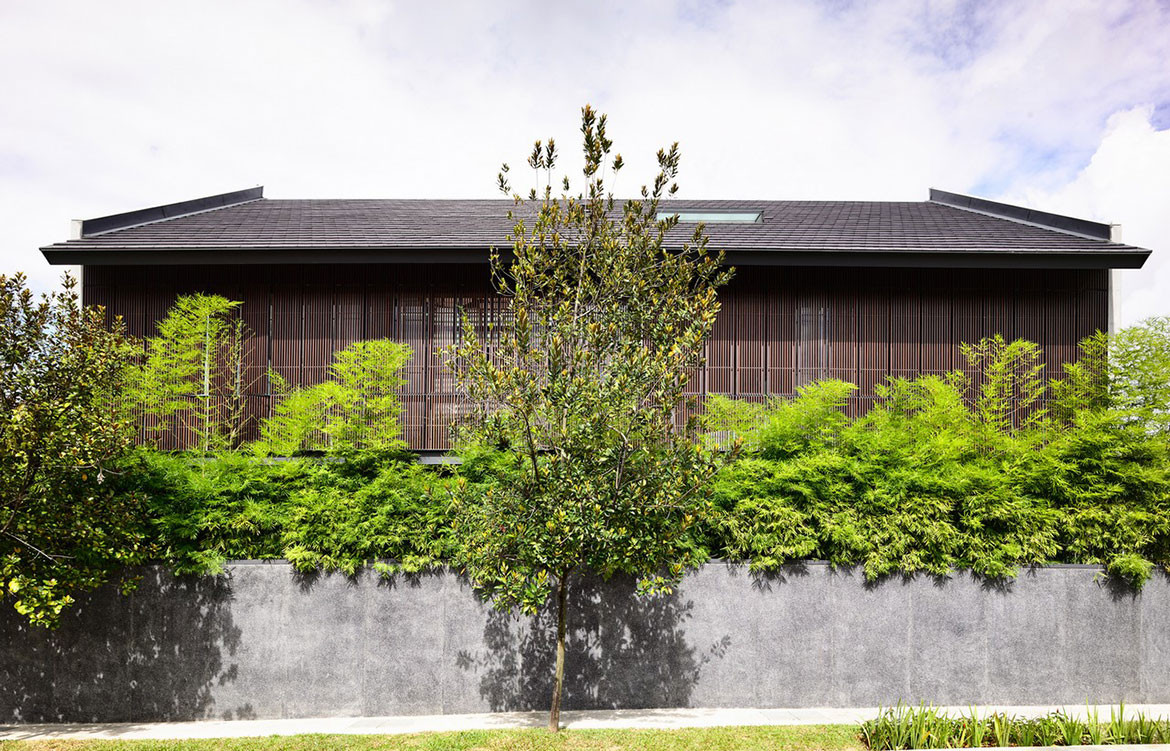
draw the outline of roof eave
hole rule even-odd
[[[232,248],[218,249],[196,248],[84,248],[65,243],[41,248],[41,252],[51,265],[166,265],[356,264],[361,263],[420,264],[487,263],[487,248],[328,248]],[[890,250],[776,249],[726,250],[727,261],[734,266],[843,266],[949,268],[1042,268],[1136,269],[1142,267],[1151,251],[1140,248],[1112,248],[1101,252],[1087,251],[965,250],[943,251],[906,249]]]

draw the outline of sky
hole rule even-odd
[[[514,187],[524,187],[523,161],[534,139],[556,137],[569,175],[575,173],[580,106],[589,103],[609,116],[609,135],[627,162],[614,191],[629,194],[653,176],[655,150],[678,140],[682,155],[680,198],[925,200],[930,186],[1121,225],[1124,241],[1156,251],[1142,270],[1119,272],[1119,323],[1170,312],[1170,2],[1045,0],[1011,2],[682,0],[653,2],[376,2],[372,0],[9,1],[0,4],[0,273],[25,272],[36,289],[52,288],[62,270],[48,266],[36,248],[68,237],[70,221],[259,185],[273,198],[494,197],[499,163],[511,162]]]

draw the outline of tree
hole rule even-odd
[[[558,729],[564,670],[567,598],[572,577],[587,570],[606,578],[619,573],[637,576],[641,593],[667,592],[686,566],[700,558],[687,533],[708,509],[707,484],[722,460],[698,447],[691,424],[678,431],[673,422],[691,371],[702,364],[704,343],[720,310],[715,291],[732,276],[719,255],[710,254],[701,224],[681,250],[669,248],[666,239],[679,217],[659,214],[660,200],[674,193],[679,160],[678,144],[658,153],[659,173],[639,199],[618,204],[604,183],[607,169],[620,170],[623,163],[606,134],[606,119],[587,106],[582,110],[585,192],[571,195],[568,178],[562,178],[563,192],[554,197],[555,142],[537,143],[528,162],[544,185],[525,200],[511,192],[505,163],[498,178],[500,190],[514,199],[511,258],[491,252],[493,284],[508,303],[507,315],[487,331],[480,331],[464,316],[461,340],[444,353],[471,408],[458,437],[468,455],[491,449],[496,483],[458,485],[455,501],[455,523],[465,571],[498,608],[537,612],[555,591],[557,612],[556,664],[549,728]]]
[[[135,380],[139,400],[149,421],[148,430],[156,436],[177,428],[186,429],[193,435],[199,451],[206,454],[218,449],[239,447],[245,423],[245,395],[250,384],[245,356],[250,333],[237,315],[240,303],[215,295],[196,294],[179,297],[158,326],[158,335],[147,339],[145,360]]]
[[[258,452],[289,456],[300,451],[326,448],[340,453],[358,449],[389,450],[402,448],[399,389],[406,383],[400,372],[412,356],[412,349],[407,345],[384,339],[356,342],[335,353],[329,371],[329,379],[319,384],[297,389],[289,389],[276,373],[269,373],[276,391],[285,393],[261,428],[261,440],[255,445]]]
[[[63,292],[50,294],[37,301],[26,287],[23,274],[0,276],[0,552],[0,585],[17,610],[36,624],[53,625],[78,590],[92,589],[106,581],[112,571],[142,558],[145,538],[139,498],[116,492],[106,478],[132,443],[132,423],[122,393],[135,348],[125,338],[120,320],[107,329],[102,309],[79,307],[74,280],[66,274]]]

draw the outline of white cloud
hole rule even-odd
[[[269,0],[160,3],[140,0],[0,4],[0,251],[4,272],[24,268],[43,287],[55,276],[34,248],[65,237],[68,218],[98,215],[263,183],[278,197],[490,196],[499,161],[520,163],[532,138],[556,135],[569,154],[576,148],[577,108],[587,100],[610,114],[612,135],[629,164],[618,189],[633,190],[650,172],[654,150],[675,139],[683,146],[683,195],[706,197],[922,199],[930,185],[961,191],[1056,196],[1116,131],[1107,118],[1148,102],[1170,102],[1170,10],[1153,0],[1101,3],[1084,0],[1044,0],[1030,3],[897,0],[882,3],[667,0],[646,3],[440,2]],[[1120,200],[1111,218],[1136,230],[1131,201]],[[1153,140],[1124,136],[1140,154]]]
[[[1170,315],[1170,196],[1170,130],[1157,130],[1152,123],[1153,106],[1141,106],[1115,114],[1109,120],[1105,135],[1087,166],[1069,182],[1051,190],[1023,188],[1004,199],[1049,211],[1122,224],[1122,241],[1155,250],[1141,270],[1119,272],[1119,325],[1127,325],[1153,315]]]

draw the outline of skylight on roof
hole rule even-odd
[[[680,223],[758,223],[762,221],[762,215],[760,211],[684,211],[675,212],[659,211],[656,218],[660,221],[677,213]]]

